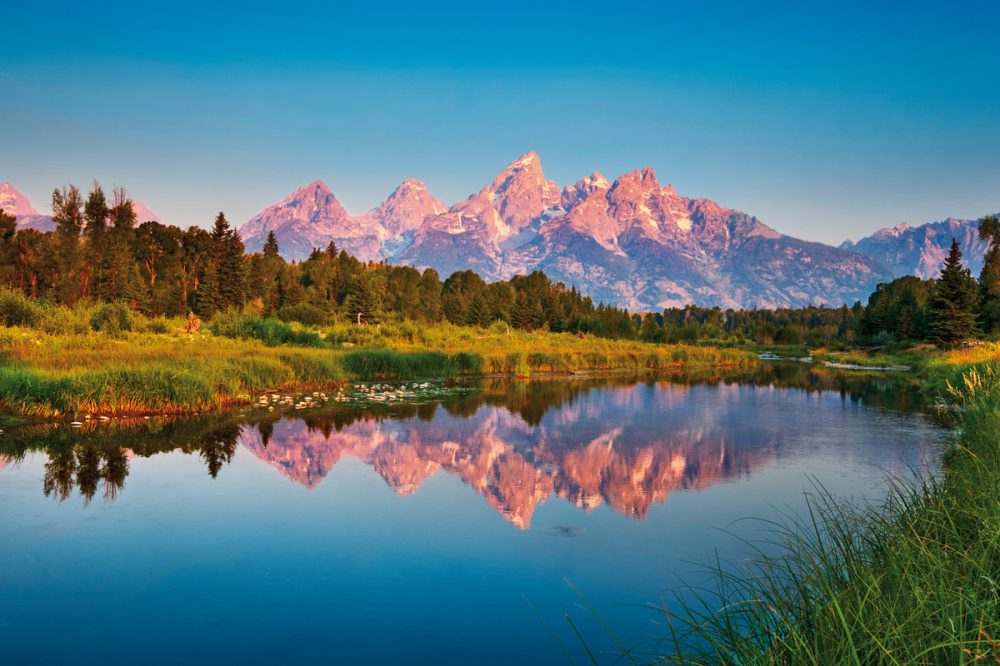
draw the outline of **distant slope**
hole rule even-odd
[[[887,267],[894,276],[915,275],[927,279],[938,275],[953,238],[958,241],[966,263],[976,276],[981,270],[987,245],[978,237],[978,221],[949,218],[942,221],[925,224],[915,227],[905,224],[885,228],[856,242],[846,241],[840,245],[842,249],[859,252],[875,259]]]

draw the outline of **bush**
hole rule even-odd
[[[269,346],[285,344],[314,347],[322,346],[322,341],[318,334],[301,328],[274,318],[260,318],[247,311],[231,309],[215,315],[211,322],[210,329],[213,334],[236,339],[253,339],[258,340]]]
[[[19,291],[5,288],[0,290],[0,324],[8,326],[21,326],[32,327],[37,325],[43,318],[43,310],[37,303]]]
[[[170,332],[171,328],[169,320],[162,316],[160,316],[149,319],[145,326],[145,330],[150,333],[164,334]]]
[[[135,326],[134,315],[128,304],[122,301],[107,303],[96,306],[90,319],[90,323],[93,330],[115,336],[121,335],[125,332],[134,330]]]
[[[327,317],[323,310],[313,305],[306,303],[302,303],[295,305],[283,306],[278,310],[277,315],[278,319],[287,322],[295,321],[305,325],[321,325],[326,323]]]

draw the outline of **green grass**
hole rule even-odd
[[[698,369],[747,368],[756,365],[756,355],[735,349],[659,345],[544,332],[507,331],[506,327],[472,328],[443,324],[423,327],[412,322],[387,323],[379,326],[340,326],[317,328],[256,316],[249,310],[221,313],[198,333],[186,334],[184,320],[148,319],[119,304],[85,305],[72,309],[50,306],[0,292],[0,373],[0,410],[42,418],[87,414],[174,414],[223,409],[247,401],[260,391],[341,385],[352,381],[422,379],[501,374],[523,376],[535,374],[612,371],[650,373]]]
[[[715,586],[679,602],[682,610],[671,617],[675,632],[657,647],[655,661],[663,663],[708,664],[1000,664],[1000,366],[993,348],[943,353],[927,359],[924,367],[929,387],[946,386],[952,400],[962,407],[954,444],[947,453],[942,477],[913,483],[895,482],[884,505],[857,507],[830,497],[821,490],[811,498],[809,516],[766,525],[767,536],[752,564],[732,569],[720,565],[714,572]]]

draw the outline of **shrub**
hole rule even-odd
[[[269,346],[288,344],[303,346],[318,347],[322,345],[322,341],[318,334],[274,318],[260,318],[249,312],[232,309],[215,315],[209,327],[213,334],[236,339],[256,339]]]
[[[105,333],[114,336],[120,335],[135,328],[134,316],[128,304],[122,301],[106,303],[96,306],[90,318],[91,327],[96,331]]]
[[[295,321],[305,325],[320,325],[325,324],[328,318],[324,312],[319,308],[313,305],[306,303],[301,303],[296,305],[287,305],[280,308],[277,313],[278,319],[287,322]]]
[[[32,327],[37,325],[43,317],[43,310],[37,303],[19,291],[5,288],[0,290],[0,324],[8,326],[21,326]]]

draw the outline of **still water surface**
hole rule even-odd
[[[489,384],[413,405],[322,408],[278,415],[261,409],[224,418],[96,424],[80,430],[49,426],[10,431],[0,441],[0,637],[5,663],[538,663],[566,661],[556,637],[575,655],[581,651],[564,616],[570,614],[601,659],[614,653],[612,642],[581,599],[594,606],[629,645],[667,635],[660,608],[680,587],[704,574],[698,564],[716,556],[736,562],[750,554],[738,537],[760,537],[762,525],[741,519],[800,509],[814,479],[836,495],[876,499],[884,492],[886,475],[933,469],[946,433],[919,411],[913,389],[884,379],[852,378],[795,367],[770,366],[743,377],[657,380],[587,379]]]

